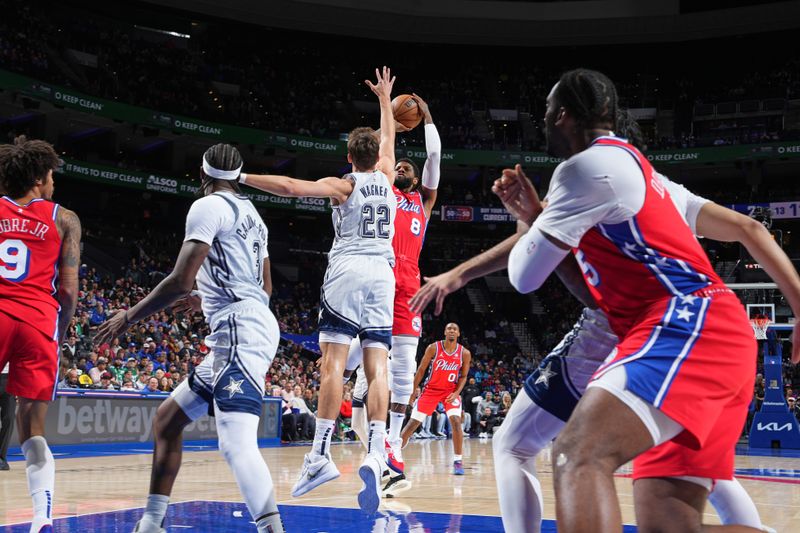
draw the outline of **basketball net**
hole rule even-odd
[[[755,317],[750,320],[755,335],[755,339],[760,340],[766,340],[766,333],[770,323],[770,319],[766,317]]]

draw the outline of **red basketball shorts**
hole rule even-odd
[[[398,261],[395,267],[395,289],[394,314],[392,334],[420,337],[422,329],[421,315],[411,312],[408,302],[420,288],[420,274],[417,265],[403,261]]]
[[[634,463],[634,477],[657,477],[692,476],[716,479],[731,479],[733,471],[734,447],[742,430],[754,382],[756,366],[756,342],[742,305],[734,294],[727,288],[713,288],[694,295],[674,297],[653,305],[639,322],[618,345],[616,355],[599,368],[594,379],[599,378],[612,368],[624,365],[627,378],[626,389],[657,408],[682,426],[685,430],[670,442],[642,454]]]
[[[443,403],[446,413],[450,416],[455,410],[460,417],[462,406],[460,395],[451,402],[445,401],[447,397],[455,391],[455,389],[447,390],[430,390],[426,388],[419,397],[415,406],[415,410],[426,415],[430,415],[436,408],[439,403]]]
[[[58,376],[60,354],[57,341],[50,338],[28,324],[14,319],[0,310],[0,370],[9,362],[9,379],[6,391],[16,396],[33,400],[52,401],[55,397],[55,389]]]

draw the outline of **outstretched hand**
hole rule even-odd
[[[393,86],[396,78],[391,75],[391,69],[385,66],[384,65],[382,71],[376,68],[375,72],[376,74],[377,81],[374,85],[370,80],[365,80],[365,83],[379,99],[384,98],[390,99]]]
[[[409,301],[410,309],[413,313],[421,313],[424,308],[433,300],[435,300],[435,315],[440,315],[443,309],[444,300],[446,296],[464,286],[465,283],[461,276],[454,270],[449,271],[433,277],[423,277],[425,283]]]
[[[430,112],[429,107],[425,100],[415,93],[412,93],[412,98],[417,104],[423,117],[426,122],[430,120]]]
[[[523,171],[521,165],[517,164],[514,169],[504,169],[501,177],[495,180],[492,190],[499,198],[512,216],[530,226],[543,209],[542,203],[532,183]]]
[[[94,344],[99,346],[105,343],[109,343],[115,338],[119,336],[128,329],[127,312],[124,310],[119,310],[113,315],[100,325],[94,339]]]

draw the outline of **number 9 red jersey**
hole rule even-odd
[[[35,199],[26,205],[20,205],[4,195],[0,200],[0,311],[21,322],[27,323],[52,339],[57,339],[58,314],[60,307],[56,298],[61,239],[56,226],[56,221],[59,205],[43,199]]]

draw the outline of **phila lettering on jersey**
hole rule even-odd
[[[454,390],[457,384],[462,365],[463,346],[459,344],[456,345],[456,349],[451,353],[446,352],[443,341],[436,342],[436,354],[431,364],[431,369],[429,378],[425,386],[425,390]]]
[[[263,288],[263,264],[268,255],[267,244],[269,231],[249,198],[227,192],[217,192],[194,202],[187,216],[185,241],[196,240],[208,244],[211,248],[197,276],[197,285],[202,298],[203,311],[209,323],[213,323],[213,317],[234,303],[249,300],[268,306],[269,299]]]
[[[392,188],[397,202],[397,212],[394,226],[395,230],[394,238],[392,242],[397,262],[406,262],[418,265],[420,255],[424,240],[428,221],[425,214],[422,196],[419,191],[407,192],[402,191],[393,186]]]
[[[346,201],[338,205],[332,205],[332,216],[335,235],[333,245],[329,253],[329,263],[335,262],[338,258],[352,255],[384,257],[392,266],[395,259],[392,243],[394,232],[394,224],[397,207],[397,200],[388,179],[382,172],[376,170],[372,172],[356,172],[346,175],[341,179],[349,179],[354,183],[354,189]]]

